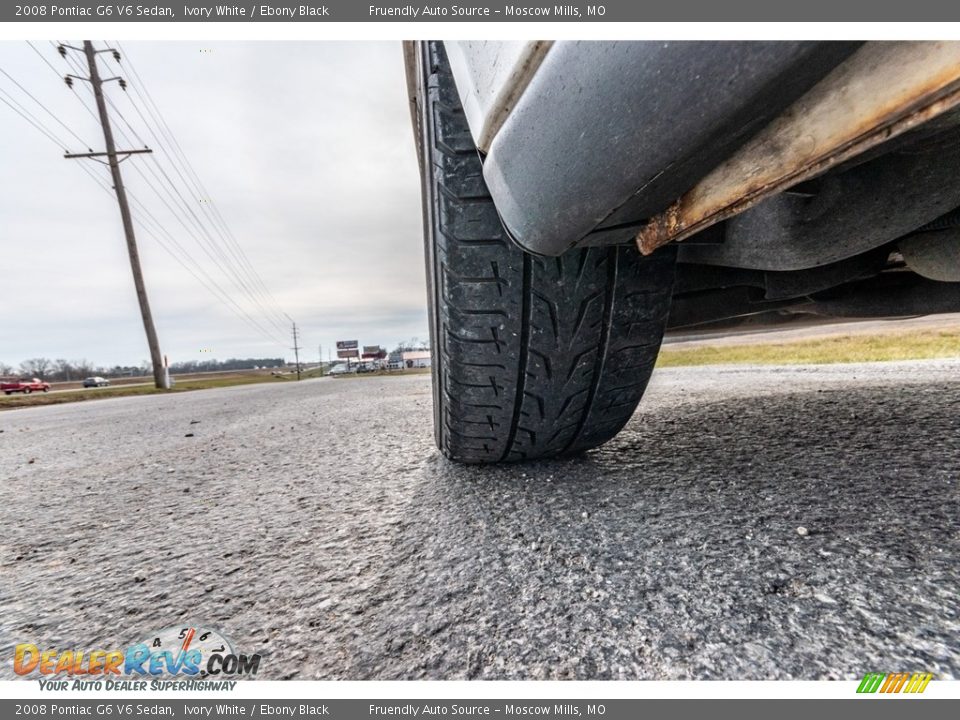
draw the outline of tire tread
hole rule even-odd
[[[632,247],[575,249],[557,258],[541,258],[522,251],[508,238],[484,183],[482,161],[473,143],[440,43],[426,43],[424,118],[425,217],[428,266],[431,282],[432,339],[437,366],[434,375],[438,446],[448,458],[467,463],[491,463],[577,454],[611,439],[631,417],[648,382],[657,354],[670,302],[674,256],[669,249],[644,258]]]

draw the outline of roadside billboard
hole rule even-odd
[[[337,357],[340,359],[359,358],[358,341],[356,340],[347,340],[345,341],[337,341],[336,345],[337,349]]]

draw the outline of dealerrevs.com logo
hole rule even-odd
[[[228,639],[217,630],[200,627],[171,627],[149,635],[141,641],[122,649],[42,649],[36,644],[22,643],[15,646],[13,663],[15,674],[22,676],[38,676],[46,689],[94,689],[145,690],[149,679],[151,689],[231,689],[238,677],[253,678],[259,670],[261,659],[260,654],[237,653]],[[183,683],[200,679],[204,681]]]

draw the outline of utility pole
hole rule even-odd
[[[301,372],[299,360],[299,335],[297,326],[294,321],[292,324],[292,332],[294,344],[293,349],[295,353],[296,364],[297,380],[301,380]]]
[[[323,376],[324,374],[324,370],[322,352],[322,344],[318,346],[318,357],[319,361],[320,375]]]
[[[65,154],[65,158],[96,158],[106,156],[119,206],[135,288],[151,357],[155,386],[160,389],[169,389],[168,377],[163,364],[163,359],[146,292],[129,205],[119,166],[121,162],[133,154],[153,152],[148,149],[117,151],[115,144],[102,87],[104,82],[117,80],[122,88],[126,88],[126,82],[120,77],[101,79],[95,57],[101,52],[112,52],[115,59],[119,60],[119,52],[111,49],[95,50],[91,41],[85,39],[82,49],[63,45],[59,46],[60,55],[66,56],[67,48],[85,53],[90,78],[69,75],[64,79],[71,88],[73,79],[90,82],[94,92],[106,148],[106,153]],[[118,160],[118,155],[124,155],[122,159]]]

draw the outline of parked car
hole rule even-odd
[[[49,384],[37,378],[30,379],[18,379],[0,383],[0,391],[7,395],[18,392],[25,394],[29,394],[37,391],[48,392],[50,388]]]
[[[339,363],[330,368],[329,372],[327,374],[331,376],[337,376],[356,372],[356,368],[348,366],[346,363]]]
[[[432,347],[436,348],[433,398],[436,442],[447,457],[467,463],[487,463],[573,455],[607,442],[630,420],[651,376],[664,331],[762,316],[779,323],[799,314],[851,318],[905,316],[960,311],[960,42],[457,42],[417,41],[404,44],[408,90],[422,177]]]
[[[99,376],[84,378],[83,385],[84,388],[89,388],[108,387],[110,384],[109,380]]]

